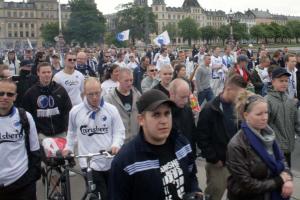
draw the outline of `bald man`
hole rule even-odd
[[[87,64],[87,56],[85,52],[78,52],[77,56],[76,69],[77,70],[81,72],[85,77],[96,77],[96,74],[94,70]]]
[[[190,141],[194,154],[195,156],[196,146],[195,137],[196,129],[194,117],[192,110],[189,104],[188,105],[190,93],[189,84],[184,80],[180,78],[178,78],[173,80],[170,84],[170,90],[169,88],[170,96],[170,100],[172,100],[176,105],[177,106],[172,108],[173,128],[177,130],[187,137],[186,138]]]
[[[102,150],[112,151],[112,154],[117,154],[124,142],[125,136],[125,129],[119,113],[116,107],[104,101],[101,97],[101,84],[96,78],[90,77],[85,81],[84,88],[84,101],[80,104],[72,108],[69,115],[69,122],[66,147],[63,152],[63,156],[74,151],[75,142],[78,141],[78,154],[96,153]],[[103,158],[100,157],[90,162],[93,172],[93,180],[96,185],[95,193],[97,196],[100,191],[101,199],[106,200],[107,198],[107,185],[109,172],[111,165],[111,159]],[[87,168],[87,164],[85,160],[79,160],[80,167],[83,171]]]

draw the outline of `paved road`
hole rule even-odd
[[[298,188],[299,190],[300,186],[300,139],[299,137],[296,141],[296,148],[292,155],[292,169],[295,177],[294,185],[295,183],[295,188],[294,199],[300,200],[300,191],[296,189]],[[83,178],[78,175],[74,176],[76,177],[71,177],[71,182],[72,200],[80,200],[85,190],[85,186],[84,183]],[[206,182],[205,176],[205,172],[204,167],[205,163],[202,158],[197,161],[199,183],[201,188],[205,188],[205,180]],[[46,198],[43,197],[44,191],[43,184],[39,180],[38,185],[38,200],[42,200]]]

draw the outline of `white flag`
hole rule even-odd
[[[33,47],[30,40],[29,39],[28,37],[27,40],[30,50],[31,49],[33,49]]]
[[[130,30],[128,30],[130,29],[126,30],[117,34],[116,39],[119,41],[124,41],[129,40],[129,36]]]
[[[155,44],[160,46],[163,45],[168,45],[170,42],[170,38],[168,32],[169,31],[165,31],[159,35],[153,40]]]

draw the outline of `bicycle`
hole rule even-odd
[[[69,172],[71,171],[84,177],[86,185],[86,190],[81,200],[101,199],[101,195],[99,193],[98,195],[94,194],[96,187],[93,182],[92,171],[90,164],[93,158],[97,156],[103,156],[109,159],[114,157],[109,151],[102,150],[97,153],[91,153],[84,155],[77,155],[71,154],[65,157],[63,157],[60,152],[56,157],[49,158],[49,161],[44,168],[43,179],[42,179],[45,186],[45,200],[71,200],[71,196],[70,181]],[[73,168],[75,166],[75,162],[74,158],[85,158],[87,161],[87,165],[86,172],[79,171]],[[59,178],[55,182],[55,184],[51,184],[52,170],[56,170],[59,174]]]

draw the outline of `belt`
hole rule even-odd
[[[212,79],[220,79],[220,77],[212,77]]]

